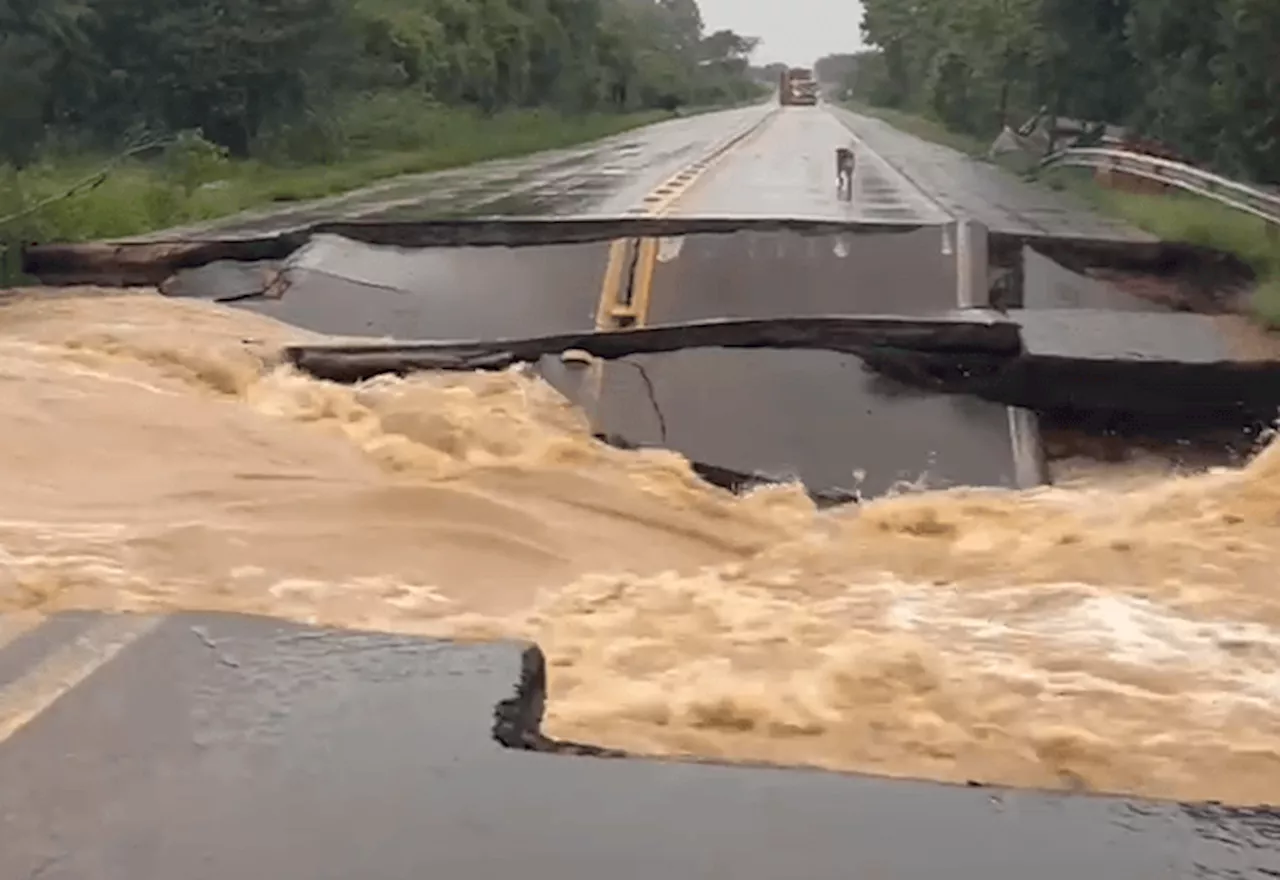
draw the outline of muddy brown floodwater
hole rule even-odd
[[[1257,803],[1280,797],[1280,449],[1269,447],[1243,469],[1035,491],[960,490],[906,494],[843,510],[817,513],[798,488],[774,488],[740,499],[706,485],[674,454],[621,452],[592,441],[581,414],[528,374],[432,375],[345,388],[308,379],[271,363],[280,343],[314,337],[257,316],[196,301],[72,291],[55,297],[13,298],[0,307],[0,449],[8,474],[0,502],[0,608],[255,611],[301,621],[422,633],[534,637],[552,659],[549,733],[645,752],[763,760],[902,775]]]

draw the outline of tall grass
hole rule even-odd
[[[1124,220],[1166,241],[1187,243],[1234,255],[1250,266],[1258,280],[1248,302],[1253,315],[1270,328],[1280,328],[1280,230],[1268,229],[1268,224],[1259,218],[1192,194],[1175,191],[1160,195],[1135,194],[1097,186],[1089,172],[1078,169],[1061,169],[1044,176],[1051,186],[1069,190],[1100,211]]]
[[[119,163],[97,187],[65,199],[55,198],[105,164],[108,157],[50,149],[41,161],[20,171],[0,166],[0,219],[18,214],[52,197],[52,203],[0,227],[0,241],[76,241],[127,236],[212,219],[271,202],[289,202],[339,194],[386,178],[430,171],[583,143],[670,117],[662,111],[621,114],[567,115],[545,109],[513,110],[486,116],[468,109],[444,107],[415,96],[394,93],[367,95],[350,101],[337,115],[277,125],[261,134],[249,159],[232,160],[203,145],[182,144],[160,156]]]

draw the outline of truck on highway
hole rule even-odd
[[[782,71],[780,76],[779,100],[781,105],[816,105],[818,88],[811,69],[795,67]]]

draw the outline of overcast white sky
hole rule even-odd
[[[854,51],[860,44],[861,3],[857,0],[697,0],[708,31],[729,28],[745,36],[757,36],[763,40],[754,60],[757,64],[781,61],[808,67],[817,58],[827,54]]]

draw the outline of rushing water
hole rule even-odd
[[[1276,801],[1280,781],[1280,448],[1268,448],[1244,469],[1032,491],[965,490],[918,492],[819,514],[795,487],[774,488],[740,499],[701,483],[675,454],[622,452],[593,441],[579,412],[529,374],[428,375],[349,388],[314,381],[272,363],[279,344],[310,336],[252,314],[146,294],[111,296],[72,292],[66,296],[11,300],[0,308],[0,449],[7,475],[0,501],[0,608],[217,609],[264,613],[303,621],[413,632],[532,636],[552,660],[549,733],[648,752],[759,759],[892,774],[1249,802]]]

